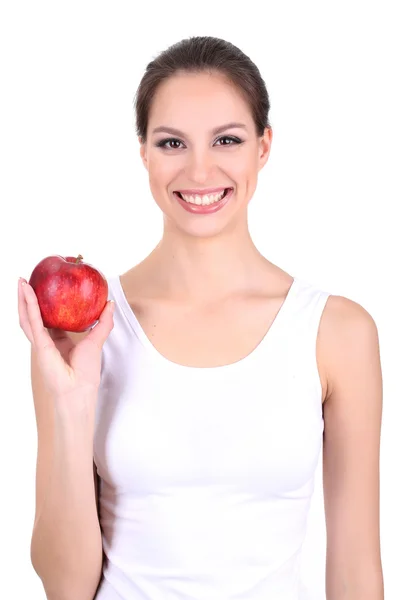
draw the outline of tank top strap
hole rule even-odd
[[[117,298],[117,294],[115,293],[114,289],[116,286],[116,282],[117,276],[112,274],[107,276],[106,275],[106,279],[108,284],[108,300],[113,300],[116,302]]]
[[[298,279],[298,290],[296,294],[292,309],[293,313],[292,316],[297,326],[312,338],[317,336],[321,318],[327,301],[330,295],[330,293],[317,287],[304,279]]]
[[[318,334],[321,320],[330,293],[317,287],[303,279],[299,279],[295,290],[294,301],[289,310],[287,327],[284,333],[284,351],[287,358],[288,369],[291,380],[305,387],[309,385],[315,391],[315,395],[310,397],[315,401],[315,408],[319,416],[322,409],[321,401],[322,393],[322,384],[319,371],[317,347]],[[305,397],[303,389],[301,394]]]
[[[329,293],[319,289],[303,279],[295,277],[284,300],[265,337],[265,342],[278,342],[280,337],[285,335],[291,340],[294,336],[298,338],[298,342],[302,344],[309,340],[310,343],[315,335],[316,337],[320,321]]]

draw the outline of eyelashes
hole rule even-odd
[[[157,147],[163,148],[167,150],[178,150],[182,148],[175,146],[173,147],[166,145],[170,143],[175,143],[182,144],[181,140],[174,138],[166,138],[155,143],[156,148]],[[229,146],[238,145],[244,142],[235,136],[222,136],[216,140],[218,142],[222,140],[230,140],[231,143],[219,144],[217,145],[222,146]]]

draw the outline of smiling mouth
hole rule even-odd
[[[197,194],[182,194],[181,192],[177,191],[174,192],[179,198],[189,204],[199,205],[206,206],[217,203],[223,200],[227,195],[229,191],[234,188],[229,187],[218,193],[204,194],[203,195]]]

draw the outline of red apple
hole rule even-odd
[[[83,257],[65,257],[54,255],[45,258],[34,268],[29,281],[35,292],[39,305],[43,323],[46,328],[53,328],[73,332],[82,332],[91,328],[97,321],[106,304],[108,297],[108,287],[107,280],[101,272],[90,264],[82,262]]]

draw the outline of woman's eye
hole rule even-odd
[[[237,144],[241,142],[242,141],[237,138],[232,136],[223,136],[216,141],[219,142],[225,140],[233,143],[226,143],[218,144],[223,146]]]
[[[158,147],[165,147],[169,149],[179,149],[179,146],[173,145],[169,146],[166,144],[181,144],[180,140],[169,138],[171,139],[168,139],[162,140],[155,145]]]

